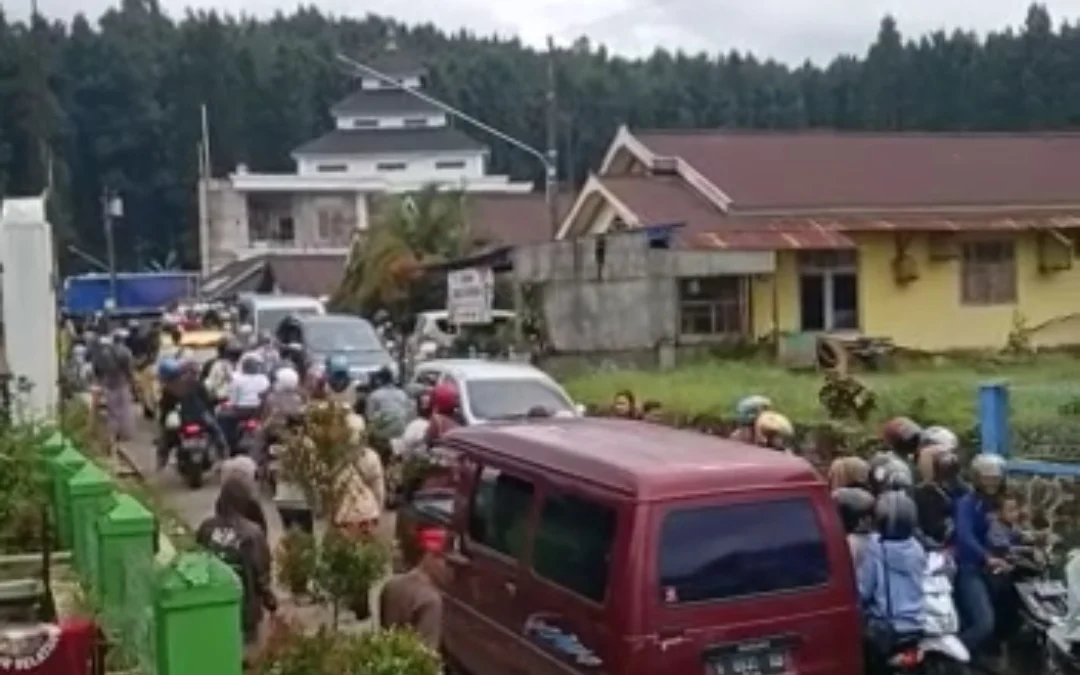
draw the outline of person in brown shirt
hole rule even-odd
[[[406,628],[414,630],[425,644],[435,650],[440,650],[442,635],[443,599],[438,586],[447,582],[451,572],[446,556],[448,532],[443,528],[431,527],[421,529],[417,535],[419,547],[422,553],[419,562],[408,572],[394,576],[383,586],[379,602],[381,623],[384,628]]]

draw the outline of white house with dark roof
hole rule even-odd
[[[399,81],[399,88],[370,77],[360,77],[357,90],[330,108],[335,127],[291,152],[297,168],[294,173],[254,173],[242,165],[226,178],[208,178],[200,184],[200,236],[203,274],[220,277],[230,263],[307,252],[324,258],[328,253],[344,257],[355,233],[367,229],[370,198],[381,193],[413,191],[433,182],[477,195],[526,195],[533,190],[532,182],[514,182],[504,175],[489,175],[486,171],[488,147],[463,131],[438,107],[401,89],[422,90],[427,72],[419,62],[395,48],[394,42],[372,66]]]

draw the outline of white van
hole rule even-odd
[[[324,304],[319,300],[310,296],[274,294],[246,294],[239,297],[238,303],[239,323],[252,325],[256,334],[267,333],[274,334],[283,319],[291,315],[321,315],[326,313]]]

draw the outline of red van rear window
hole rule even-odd
[[[802,498],[716,506],[707,506],[671,511],[662,524],[659,557],[660,599],[667,604],[674,604],[721,600],[817,587],[828,583],[830,572],[827,548],[811,500]]]

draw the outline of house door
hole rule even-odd
[[[858,300],[858,275],[856,251],[813,251],[800,253],[799,264],[801,330],[808,332],[855,330],[859,329]]]

